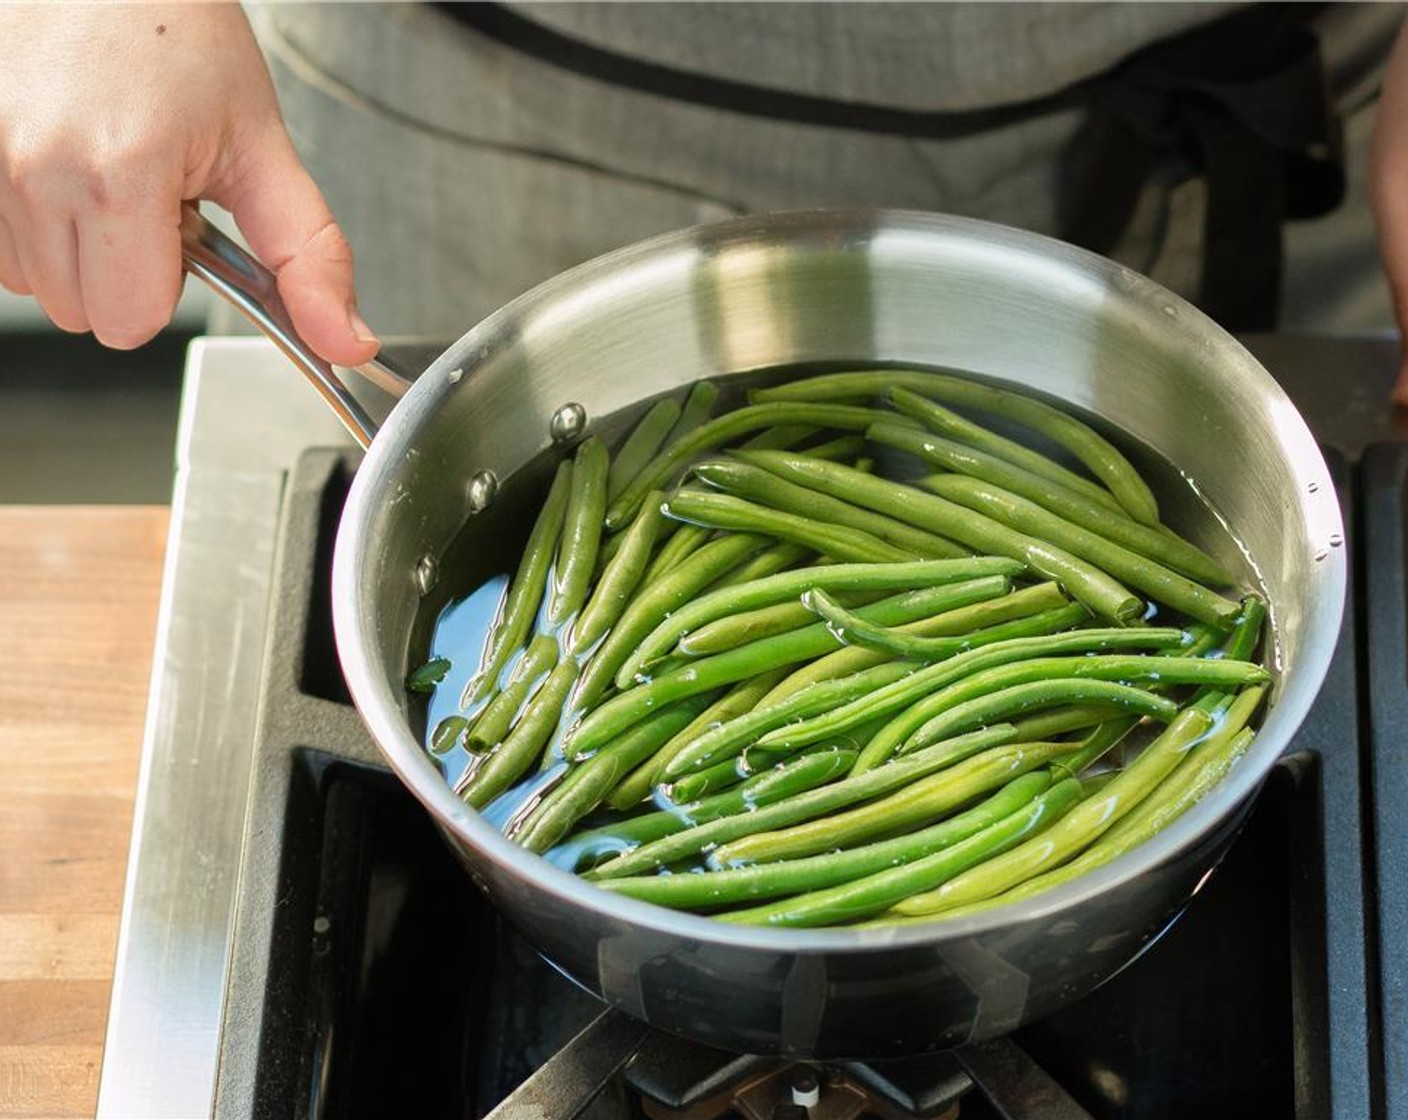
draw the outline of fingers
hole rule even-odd
[[[321,194],[302,165],[281,127],[271,127],[260,137],[252,157],[244,166],[251,168],[239,182],[216,193],[213,198],[232,212],[252,251],[278,275],[279,290],[297,330],[316,353],[331,362],[350,367],[372,359],[378,348],[378,341],[356,311],[351,249]]]
[[[16,252],[25,283],[55,326],[67,332],[82,333],[90,329],[83,305],[78,277],[77,240],[75,224],[63,210],[29,215],[24,222],[15,222],[11,227],[17,235]]]
[[[121,174],[48,173],[37,177],[40,187],[27,180],[0,192],[4,221],[0,223],[0,283],[10,290],[33,295],[55,326],[75,334],[91,330],[104,344],[128,350],[147,341],[170,321],[181,287],[181,265],[178,229],[180,199],[179,178],[129,167]]]
[[[92,332],[104,345],[118,349],[132,349],[148,341],[171,321],[183,281],[178,221],[180,201],[178,190],[140,210],[118,215],[109,210],[93,210],[78,219],[78,272],[83,310]]]

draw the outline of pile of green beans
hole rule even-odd
[[[1209,551],[1162,524],[1153,491],[1114,443],[1053,405],[952,373],[876,370],[822,375],[753,392],[751,402],[713,415],[722,394],[710,382],[653,403],[615,449],[591,433],[561,462],[486,631],[456,645],[436,632],[428,659],[407,675],[407,689],[433,696],[425,743],[457,794],[519,843],[612,892],[737,923],[803,926],[924,922],[1018,901],[1115,858],[1154,835],[1214,787],[1246,751],[1272,676],[1255,659],[1268,611],[1228,573],[1229,546]],[[1065,462],[986,426],[995,419],[1004,432],[1030,430]]]

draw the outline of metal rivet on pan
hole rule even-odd
[[[452,384],[456,384],[463,378],[463,368],[454,368],[447,373],[447,380]]]
[[[1331,547],[1338,547],[1342,545],[1343,541],[1343,537],[1338,533],[1332,533],[1328,538],[1328,542]]]
[[[583,406],[574,402],[562,406],[552,416],[549,427],[550,436],[553,442],[559,444],[567,443],[577,438],[586,426],[587,414]]]
[[[1319,488],[1318,482],[1312,481],[1307,484],[1307,491],[1312,494],[1317,492]]]
[[[1329,554],[1328,550],[1322,549],[1315,552],[1313,556],[1313,559],[1318,562],[1323,561]]]
[[[476,472],[470,479],[467,491],[470,513],[480,513],[489,507],[497,496],[498,482],[497,476],[491,471],[486,469]]]
[[[438,564],[433,556],[426,554],[421,557],[415,568],[415,577],[417,585],[422,595],[429,594],[436,584],[438,577]]]

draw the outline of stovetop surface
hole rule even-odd
[[[326,583],[331,541],[353,463],[327,417],[290,402],[282,429],[257,452],[212,429],[257,370],[256,388],[298,386],[258,344],[198,343],[183,418],[182,465],[166,599],[210,583],[214,556],[236,580],[235,615],[191,648],[202,614],[169,609],[163,623],[133,860],[99,1115],[372,1116],[414,1105],[422,1115],[481,1117],[601,1009],[506,930],[460,870],[425,814],[377,762],[335,666]],[[1094,1117],[1234,1116],[1408,1118],[1408,1023],[1402,962],[1408,958],[1408,891],[1391,870],[1405,866],[1408,793],[1401,739],[1408,722],[1408,641],[1405,637],[1403,495],[1408,459],[1404,419],[1382,406],[1395,351],[1383,341],[1252,340],[1326,445],[1348,523],[1355,589],[1326,686],[1291,750],[1272,774],[1230,855],[1173,930],[1095,994],[1018,1034],[1016,1041]],[[234,720],[209,696],[170,696],[176,672],[229,639],[229,672],[208,691],[244,699]],[[677,1092],[711,1057],[668,1039],[651,1039],[636,1064]],[[617,1080],[592,1105],[594,1120],[641,1115],[638,1098]],[[187,790],[221,787],[223,799],[192,806],[163,775],[188,752]],[[920,1061],[884,1075],[923,1086],[954,1069]],[[971,1092],[961,1103],[964,1118],[1003,1114]],[[177,892],[170,875],[205,867],[191,897]],[[158,858],[171,843],[185,844],[185,861]],[[222,527],[210,501],[217,490],[226,500]],[[228,754],[215,764],[202,744],[212,740]]]

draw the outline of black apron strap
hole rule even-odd
[[[1126,228],[1148,176],[1158,168],[1181,165],[1207,182],[1200,305],[1224,326],[1241,331],[1274,327],[1279,303],[1283,224],[1288,219],[1326,214],[1342,200],[1345,184],[1341,133],[1316,39],[1304,18],[1314,10],[1303,5],[1259,5],[1172,40],[1150,46],[1089,86],[1092,115],[1082,167],[1074,168],[1063,203],[1067,239],[1107,254]]]

